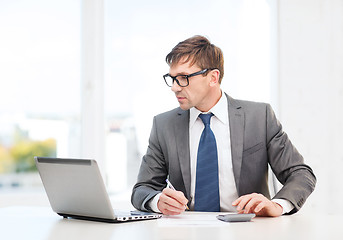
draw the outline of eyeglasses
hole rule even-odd
[[[178,75],[174,77],[169,74],[162,75],[165,81],[165,83],[170,87],[172,87],[174,82],[175,80],[180,87],[185,87],[189,85],[189,78],[195,76],[206,73],[209,70],[214,70],[212,69],[203,69],[203,70],[187,75]]]

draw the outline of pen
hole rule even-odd
[[[171,189],[176,191],[176,190],[173,185],[172,185],[168,179],[166,179],[167,185],[167,187]],[[188,206],[186,204],[186,209],[189,210]]]

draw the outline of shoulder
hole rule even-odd
[[[155,119],[162,120],[167,120],[172,119],[178,116],[183,115],[187,115],[189,111],[190,110],[183,110],[179,107],[173,109],[159,114],[155,116]]]
[[[225,96],[227,96],[229,108],[231,107],[232,108],[241,109],[246,112],[258,112],[263,111],[263,112],[269,109],[271,109],[271,107],[269,103],[261,102],[259,102],[244,100],[235,99],[228,95]]]
[[[228,102],[229,108],[229,115],[240,114],[244,114],[244,115],[247,119],[259,121],[269,121],[273,121],[277,120],[277,118],[274,111],[269,103],[261,102],[256,102],[252,101],[242,100],[235,99],[227,95]]]
[[[153,129],[159,134],[169,134],[171,130],[175,129],[175,125],[183,128],[187,126],[188,126],[189,120],[189,110],[185,111],[180,108],[176,108],[169,111],[161,113],[155,116],[153,120]]]
[[[160,126],[160,127],[169,126],[176,124],[182,124],[187,122],[188,120],[189,122],[189,110],[183,110],[179,107],[166,112],[164,112],[159,114],[154,117],[154,124]]]

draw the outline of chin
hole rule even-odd
[[[180,108],[183,110],[188,110],[192,107],[188,106],[180,105]]]

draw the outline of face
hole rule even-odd
[[[206,76],[202,75],[193,76],[189,78],[189,85],[186,87],[180,87],[175,80],[171,89],[175,94],[178,101],[182,110],[187,110],[194,107],[203,112],[208,111],[215,103],[213,105],[214,89],[214,84],[219,85],[218,82],[213,81],[213,75],[212,71],[208,71]],[[203,70],[195,64],[191,66],[189,62],[185,62],[180,61],[180,63],[175,64],[170,67],[169,74],[172,76],[183,75],[187,75]]]

